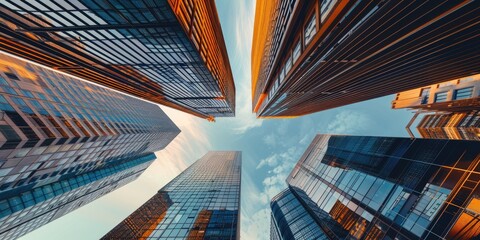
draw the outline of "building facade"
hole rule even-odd
[[[476,74],[468,77],[450,80],[445,82],[397,93],[395,98],[392,102],[392,109],[398,109],[407,108],[417,111],[408,125],[407,129],[411,135],[410,127],[416,120],[419,116],[423,116],[416,127],[420,135],[425,138],[480,140],[480,124],[479,120],[480,98],[480,74]]]
[[[241,152],[226,151],[224,152],[209,152],[189,167],[165,186],[149,200],[104,236],[102,239],[197,239],[239,239],[241,164]]]
[[[405,108],[437,111],[462,112],[480,109],[480,74],[476,74],[467,77],[455,79],[443,82],[401,92],[397,93],[395,98],[392,102],[392,109],[400,109]]]
[[[448,139],[467,140],[475,140],[480,141],[480,112],[477,110],[475,111],[452,113],[433,113],[425,114],[416,127],[418,132],[422,138]]]
[[[161,150],[169,144],[180,131],[158,106],[74,78],[52,70],[0,53],[0,232],[0,239],[12,239],[17,238],[96,199],[101,196],[135,179],[155,160],[154,152]]]
[[[235,115],[235,86],[214,0],[189,1],[185,0],[137,1],[86,0],[74,1],[27,1],[7,0],[0,2],[0,23],[2,27],[0,38],[0,50],[5,51],[88,80],[147,100],[165,105],[212,121],[214,117],[227,117]]]
[[[480,142],[476,141],[352,136],[317,135],[286,180],[289,188],[277,196],[271,201],[273,229],[272,239],[312,239],[316,238],[335,239],[471,239],[480,237],[480,221],[478,217],[480,210],[479,186],[480,172]]]
[[[476,19],[480,6],[475,2],[443,1],[439,4],[435,1],[376,1],[320,0],[308,1],[286,0],[259,0],[256,4],[256,12],[252,48],[252,108],[258,117],[286,117],[303,115],[395,93],[402,91],[469,75],[480,72],[478,57],[480,41],[477,36],[480,22]]]

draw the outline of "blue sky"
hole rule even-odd
[[[23,239],[98,239],[151,197],[164,185],[189,165],[202,156],[209,150],[241,150],[243,158],[241,221],[241,239],[268,239],[270,215],[269,210],[269,200],[287,186],[284,181],[294,165],[313,138],[315,134],[322,133],[381,136],[408,136],[405,127],[413,114],[405,110],[391,110],[389,105],[394,96],[389,96],[342,107],[293,119],[258,120],[251,112],[251,95],[250,52],[255,6],[254,0],[242,1],[216,0],[217,6],[235,80],[237,95],[237,116],[233,118],[218,118],[215,124],[168,108],[162,107],[182,131],[178,137],[165,149],[157,153],[158,158],[139,179],[35,231],[25,235]]]

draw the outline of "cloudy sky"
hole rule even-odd
[[[235,80],[237,95],[237,116],[233,118],[217,119],[217,123],[211,123],[168,108],[162,107],[182,131],[178,137],[165,149],[157,153],[158,158],[139,179],[77,210],[26,235],[21,239],[97,239],[102,236],[152,196],[165,184],[209,150],[241,150],[243,158],[242,179],[241,234],[242,239],[268,239],[269,223],[269,200],[286,187],[285,180],[289,172],[313,138],[315,134],[324,133],[381,136],[407,136],[405,126],[412,116],[410,112],[403,110],[391,110],[389,105],[394,96],[389,96],[301,117],[292,119],[258,120],[251,112],[251,97],[250,54],[255,6],[254,0],[239,1],[217,0],[217,6]]]

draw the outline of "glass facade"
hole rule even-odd
[[[7,0],[0,3],[3,32],[8,38],[2,38],[0,49],[109,87],[155,102],[205,118],[235,116],[235,89],[227,53],[214,1],[161,0],[157,1],[150,0],[140,1],[129,0],[119,1],[90,0],[68,1],[25,1]]]
[[[156,159],[153,153],[166,147],[180,131],[158,106],[100,87],[4,54],[0,54],[0,225],[0,239],[17,238],[77,208],[86,204],[111,191],[137,178]]]
[[[317,230],[304,229],[309,225],[304,224],[295,231],[305,233],[294,237],[284,234],[282,226],[279,226],[280,239],[310,239],[311,231],[317,231],[333,239],[351,238],[356,239],[470,239],[480,236],[480,222],[477,217],[480,212],[478,194],[480,190],[478,185],[480,178],[480,142],[476,141],[374,137],[318,135],[301,158],[287,179],[288,190],[298,203],[297,207],[281,206],[278,199],[283,198],[281,194],[272,200],[273,221],[292,228],[294,220],[285,220],[275,214],[275,206],[279,206],[282,212],[291,215],[297,210],[303,214],[308,213],[318,226]]]
[[[232,239],[239,239],[241,163],[241,152],[209,152],[198,160],[164,187],[148,201],[104,236],[102,239],[118,239],[122,238],[135,239]]]
[[[477,15],[472,9],[479,10],[479,6],[473,2],[444,1],[440,4],[433,0],[423,1],[414,3],[393,1],[360,1],[316,0],[305,1],[293,0],[257,0],[252,45],[252,108],[258,117],[263,118],[300,116],[375,98],[456,78],[464,77],[478,72],[479,52],[480,39],[476,37],[480,22],[470,23]],[[456,95],[459,100],[468,97],[470,93],[467,89]],[[446,100],[447,95],[437,97],[438,102]],[[440,59],[449,59],[448,63]]]

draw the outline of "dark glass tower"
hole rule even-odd
[[[124,95],[0,53],[0,239],[17,238],[51,221],[60,217],[137,178],[155,159],[154,152],[159,151],[169,144],[180,131],[158,106]]]
[[[6,0],[0,2],[0,50],[5,51],[114,89],[124,92],[204,118],[211,120],[215,117],[228,117],[235,115],[235,88],[227,52],[214,0],[146,0],[142,1],[128,0],[117,1],[111,0],[45,1]]]
[[[257,0],[252,47],[252,107],[258,117],[281,117],[298,116],[375,98],[456,78],[468,76],[480,72],[480,46],[478,13],[480,9],[478,2],[449,0],[439,2],[434,0],[412,1],[311,0],[307,1],[293,0]]]
[[[272,214],[272,239],[312,239],[316,238],[339,239],[470,239],[480,236],[480,221],[477,217],[480,213],[479,183],[480,179],[480,142],[476,141],[349,136],[318,135],[305,152],[287,179],[288,189],[276,196],[271,202]]]
[[[197,239],[239,239],[240,197],[241,167],[241,152],[210,152],[198,160],[164,187],[148,201],[104,236],[102,239]]]

